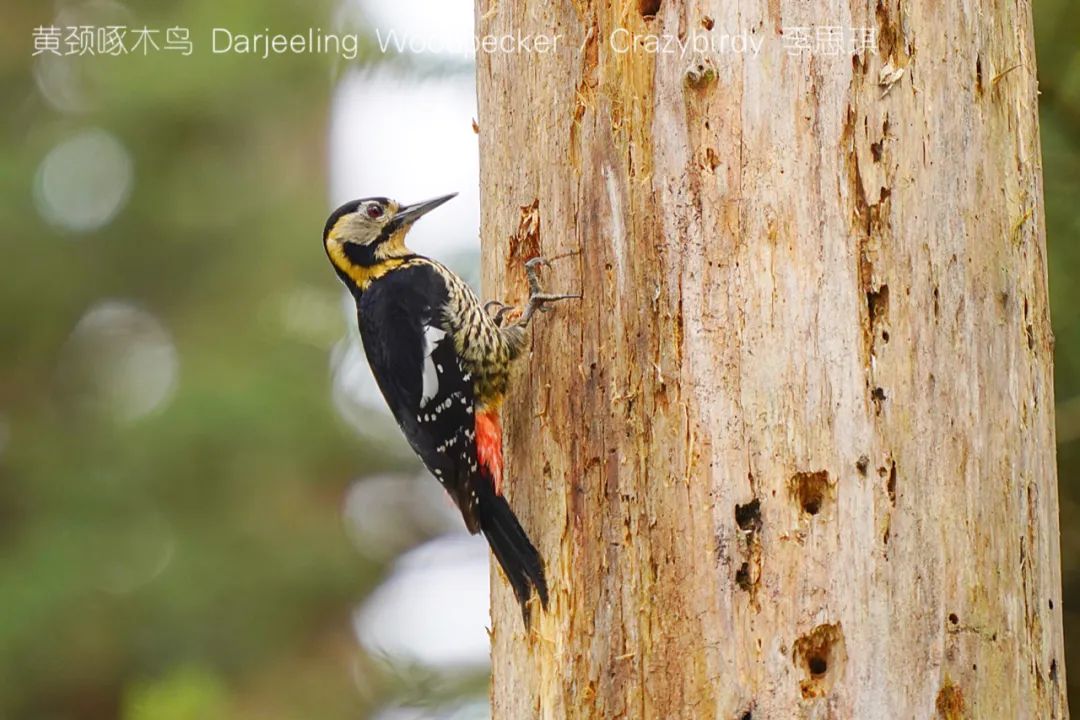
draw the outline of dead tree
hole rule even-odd
[[[584,291],[580,304],[563,304],[537,324],[505,414],[508,495],[546,559],[553,606],[525,633],[514,597],[500,580],[493,588],[494,718],[679,718],[766,719],[1066,718],[1052,384],[1052,334],[1048,316],[1041,169],[1030,5],[962,0],[954,3],[601,0],[549,3],[479,0],[477,34],[561,36],[553,52],[496,49],[477,53],[485,292],[490,297],[524,298],[523,259],[579,253],[555,263],[546,276],[551,289]],[[758,52],[730,49],[737,34],[762,43]],[[690,49],[670,52],[672,37]]]

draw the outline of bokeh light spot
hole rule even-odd
[[[133,421],[163,408],[172,397],[178,381],[179,359],[170,334],[154,315],[128,302],[109,299],[91,308],[77,324],[62,353],[58,368],[58,385],[65,397],[83,409],[110,415],[121,421]]]
[[[125,204],[130,194],[133,177],[132,161],[126,148],[112,135],[100,129],[90,129],[82,132],[60,143],[50,151],[39,166],[35,186],[35,198],[39,213],[50,223],[77,232],[89,232],[102,227],[115,217]]]
[[[358,551],[375,560],[389,560],[411,547],[428,538],[456,531],[464,532],[460,514],[438,482],[425,471],[416,476],[384,475],[369,477],[356,481],[347,492],[343,512],[346,531]]]
[[[383,654],[396,661],[443,669],[467,667],[484,668],[490,663],[488,635],[485,630],[489,621],[489,555],[487,545],[481,538],[456,533],[435,539],[405,554],[395,563],[393,574],[376,589],[355,615],[354,622],[360,642],[373,655]]]

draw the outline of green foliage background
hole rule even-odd
[[[189,57],[99,58],[90,77],[98,100],[85,114],[63,114],[48,105],[34,86],[29,30],[52,22],[55,5],[27,2],[7,5],[0,31],[0,87],[4,104],[0,157],[0,412],[10,437],[0,455],[0,718],[63,719],[188,720],[362,717],[401,690],[396,679],[356,648],[349,615],[383,570],[354,551],[340,521],[346,484],[358,475],[402,467],[404,460],[363,442],[335,415],[329,400],[328,352],[342,333],[340,295],[317,242],[327,205],[325,147],[329,99],[342,64],[311,54],[270,61],[197,51]],[[1069,0],[1037,0],[1035,7],[1040,78],[1051,298],[1056,338],[1066,626],[1070,661],[1080,657],[1080,312],[1080,21]],[[105,298],[131,298],[162,320],[179,349],[181,383],[168,409],[132,424],[120,424],[94,406],[78,402],[58,368],[58,357],[85,309]],[[102,230],[75,237],[44,222],[33,207],[35,172],[56,142],[87,126],[103,127],[121,139],[134,158],[135,186],[125,210]],[[140,25],[189,27],[195,39],[208,37],[210,27],[297,29],[330,26],[330,3],[187,0],[174,3],[130,3]],[[111,592],[106,579],[128,561],[137,562],[160,527],[168,527],[175,543],[167,570],[134,592]],[[282,318],[297,296],[320,318],[300,331]],[[1074,706],[1080,699],[1080,669],[1069,674]]]
[[[97,99],[87,114],[59,114],[37,92],[31,64],[31,29],[54,21],[50,2],[5,7],[0,84],[6,106],[0,160],[2,277],[0,285],[0,411],[9,421],[10,441],[0,460],[0,718],[79,718],[162,720],[234,718],[357,718],[382,697],[376,672],[366,673],[367,696],[357,690],[363,662],[351,631],[350,613],[382,571],[355,551],[341,521],[344,490],[356,476],[402,464],[363,442],[337,418],[330,402],[329,351],[344,330],[340,290],[321,251],[319,234],[327,209],[325,146],[328,107],[336,72],[325,57],[301,54],[280,62],[209,53],[205,46],[186,57],[168,54],[86,60]],[[181,382],[165,412],[123,426],[65,391],[56,359],[86,308],[107,298],[130,298],[162,320],[178,348]],[[103,127],[122,140],[134,159],[135,184],[126,208],[100,231],[74,237],[45,223],[34,209],[35,171],[55,143],[88,126]],[[196,43],[213,27],[301,29],[327,21],[328,3],[189,0],[128,6],[150,27],[188,26]],[[134,593],[109,592],[104,577],[141,553],[153,528],[148,517],[170,528],[175,544],[167,571]],[[289,300],[299,293],[327,319],[298,334],[283,319]]]

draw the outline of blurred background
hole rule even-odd
[[[3,129],[0,142],[0,717],[21,720],[202,720],[291,718],[409,720],[487,718],[487,557],[486,544],[465,534],[459,517],[414,460],[384,412],[358,346],[352,309],[319,248],[321,225],[329,209],[349,198],[384,193],[408,202],[455,190],[463,194],[414,232],[416,249],[436,254],[469,278],[478,277],[478,176],[470,0],[295,0],[284,2],[185,0],[173,3],[74,1],[6,3],[0,46]],[[1067,0],[1036,0],[1051,299],[1055,330],[1066,625],[1072,702],[1080,705],[1080,442],[1080,17]],[[244,55],[209,51],[213,26],[241,32],[356,32],[362,38],[353,61],[334,54]],[[89,55],[79,33],[52,41],[35,27],[151,28],[158,33],[124,38],[126,55]],[[382,52],[375,30],[409,32],[425,51]]]

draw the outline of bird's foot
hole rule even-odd
[[[581,299],[581,294],[555,294],[545,292],[540,282],[538,271],[540,267],[550,267],[550,261],[542,257],[535,257],[525,262],[525,268],[530,294],[526,306],[517,323],[520,327],[526,327],[536,311],[545,312],[549,311],[548,303],[569,299]]]
[[[484,304],[483,308],[485,312],[489,314],[496,325],[501,328],[506,320],[508,314],[520,313],[519,309],[513,306],[508,305],[497,300],[490,300]],[[490,308],[496,308],[493,315]]]

